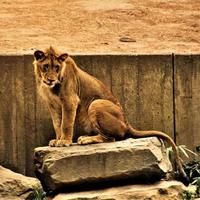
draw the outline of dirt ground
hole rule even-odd
[[[169,53],[173,52],[180,53],[200,53],[200,0],[105,0],[12,0],[0,0],[0,53],[28,53],[35,49],[45,48],[50,45],[66,51],[69,53]]]

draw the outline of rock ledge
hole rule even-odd
[[[93,185],[100,183],[111,181],[115,182],[119,182],[124,179],[133,180],[159,180],[167,173],[172,170],[172,168],[166,154],[165,148],[157,138],[144,138],[142,139],[129,139],[118,142],[95,144],[82,146],[76,145],[69,147],[64,147],[60,148],[54,147],[40,147],[35,149],[35,163],[37,176],[42,180],[46,190],[51,190],[53,191],[57,189],[64,188],[76,185],[82,185],[86,184]]]
[[[80,192],[64,194],[60,194],[56,196],[53,200],[85,200],[162,200],[180,200],[184,191],[186,191],[186,187],[181,183],[176,181],[161,181],[159,182],[154,184],[148,185],[131,185],[119,187],[115,187],[107,189],[92,191]]]

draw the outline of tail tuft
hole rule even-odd
[[[185,186],[188,186],[190,184],[190,180],[188,176],[187,175],[183,176],[179,175],[177,179],[182,182]]]

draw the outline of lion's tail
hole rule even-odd
[[[166,134],[162,132],[158,131],[151,130],[149,131],[140,131],[135,129],[130,125],[128,125],[127,133],[131,135],[133,138],[137,138],[150,137],[155,136],[164,140],[172,147],[175,155],[175,158],[177,166],[180,176],[181,181],[187,186],[188,184],[189,186],[189,179],[184,170],[181,162],[181,158],[180,158],[178,149],[171,137],[170,137]]]

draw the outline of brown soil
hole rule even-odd
[[[100,0],[5,0],[0,0],[0,53],[28,53],[35,48],[43,48],[52,45],[71,53],[166,53],[174,52],[179,53],[200,53],[200,0]]]

